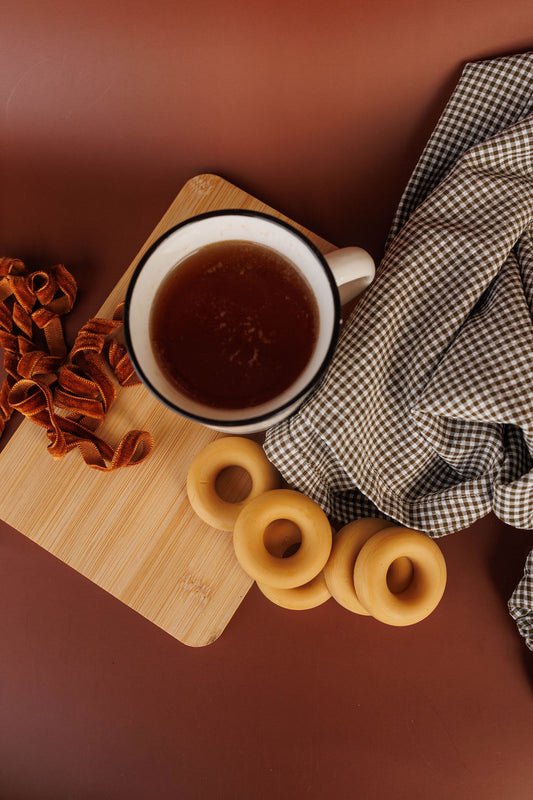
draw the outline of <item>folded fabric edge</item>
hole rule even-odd
[[[340,524],[346,524],[360,518],[372,516],[386,519],[400,525],[422,531],[435,539],[462,531],[492,511],[492,485],[489,475],[483,474],[434,492],[426,488],[424,494],[410,499],[396,493],[393,486],[384,491],[381,477],[376,473],[375,485],[367,484],[363,493],[352,476],[346,473],[343,479],[339,474],[338,460],[324,439],[305,417],[295,417],[269,430],[263,447],[268,458],[279,470],[289,485],[313,499],[331,519]],[[309,458],[310,450],[316,455],[313,459]],[[374,469],[368,466],[369,475],[374,473]],[[449,510],[447,514],[442,513],[444,506]]]
[[[533,611],[525,608],[520,608],[510,605],[508,605],[510,615],[514,620],[518,630],[524,641],[527,648],[533,652]]]
[[[463,63],[457,83],[444,107],[431,135],[421,153],[419,159],[405,188],[393,218],[386,240],[386,251],[411,214],[447,174],[456,162],[470,147],[486,139],[520,119],[531,105],[531,87],[533,60],[533,49],[497,57],[472,60]],[[478,93],[474,113],[467,114],[464,110],[472,105],[472,86],[480,80],[483,84],[483,91]],[[488,129],[486,117],[481,111],[496,100],[498,110]],[[501,89],[503,83],[507,83],[515,91],[508,91],[503,99]],[[451,134],[455,130],[456,142]],[[495,81],[493,73],[499,73]]]
[[[523,638],[528,649],[533,650],[533,548],[527,557],[522,578],[508,601],[508,609],[511,616],[514,620],[520,633]]]

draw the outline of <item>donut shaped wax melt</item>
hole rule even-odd
[[[203,521],[215,528],[226,531],[232,531],[238,516],[244,506],[263,493],[279,487],[280,479],[277,471],[267,458],[261,446],[252,440],[241,437],[222,437],[212,442],[200,451],[191,463],[187,478],[187,492],[192,508]],[[251,481],[251,490],[246,498],[237,502],[231,502],[224,499],[217,493],[216,482],[217,478],[223,470],[232,466],[240,467],[249,474]]]
[[[331,598],[331,594],[326,583],[322,570],[318,575],[306,584],[294,588],[286,589],[275,588],[262,583],[257,584],[261,592],[272,602],[283,608],[291,610],[305,610],[314,608],[322,604]]]
[[[354,567],[358,556],[363,546],[375,533],[384,528],[390,527],[391,523],[387,520],[375,518],[366,518],[357,520],[346,525],[335,534],[330,557],[324,569],[324,576],[331,595],[337,602],[347,609],[357,614],[369,616],[369,613],[363,605],[357,595],[354,584]]]
[[[389,625],[404,626],[419,622],[431,614],[441,600],[446,584],[446,564],[440,549],[433,539],[423,533],[406,528],[390,527],[376,532],[362,547],[356,560],[354,570],[354,585],[357,596],[363,605],[374,618]],[[408,585],[397,593],[391,589],[389,572],[393,564],[398,561],[405,581],[408,571],[412,572]],[[408,559],[412,567],[405,571]]]
[[[317,576],[323,569],[331,552],[332,536],[330,524],[324,512],[313,500],[298,492],[287,489],[274,489],[254,498],[243,507],[235,524],[233,540],[236,557],[244,570],[257,582],[274,588],[289,589],[304,585]],[[270,551],[267,545],[269,525],[286,519],[299,529],[300,542],[296,552],[284,556]]]

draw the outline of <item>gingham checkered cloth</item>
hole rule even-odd
[[[264,450],[290,484],[312,497],[340,524],[364,516],[381,516],[436,537],[463,529],[491,511],[511,526],[533,530],[533,52],[468,64],[411,178],[394,219],[384,258],[374,280],[345,326],[334,360],[321,386],[296,415],[268,431]],[[523,577],[509,601],[509,609],[528,645],[533,650],[533,550]]]

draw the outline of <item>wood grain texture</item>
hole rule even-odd
[[[251,581],[241,569],[234,556],[231,534],[214,530],[199,520],[188,504],[185,485],[189,462],[199,450],[219,435],[194,422],[183,419],[159,403],[142,385],[127,389],[119,389],[116,400],[99,432],[111,442],[116,442],[127,429],[136,428],[149,430],[155,438],[155,450],[145,463],[106,474],[87,467],[76,451],[56,463],[47,452],[45,431],[25,419],[0,455],[0,480],[3,490],[0,514],[6,522],[121,601],[188,646],[202,646],[217,640],[249,589]],[[222,208],[244,208],[262,211],[288,219],[218,176],[203,174],[188,181],[98,312],[98,316],[109,316],[124,297],[129,278],[138,260],[155,239],[175,224],[198,213]],[[325,253],[333,246],[297,225]]]

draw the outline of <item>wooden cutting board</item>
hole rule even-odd
[[[2,519],[74,569],[185,644],[199,647],[217,640],[252,584],[248,576],[242,571],[234,556],[231,534],[214,530],[199,520],[189,506],[185,486],[188,467],[195,454],[219,434],[176,415],[158,402],[143,386],[119,390],[117,398],[99,432],[111,442],[117,442],[125,431],[134,428],[149,430],[156,440],[152,455],[140,465],[105,473],[87,467],[76,450],[57,462],[46,452],[47,438],[42,428],[24,420],[0,454],[0,483],[3,488],[0,513]],[[96,315],[109,316],[124,297],[130,275],[141,256],[157,237],[177,223],[198,213],[225,208],[255,209],[288,219],[216,175],[202,174],[188,181]],[[334,249],[330,244],[297,225],[324,253]]]

